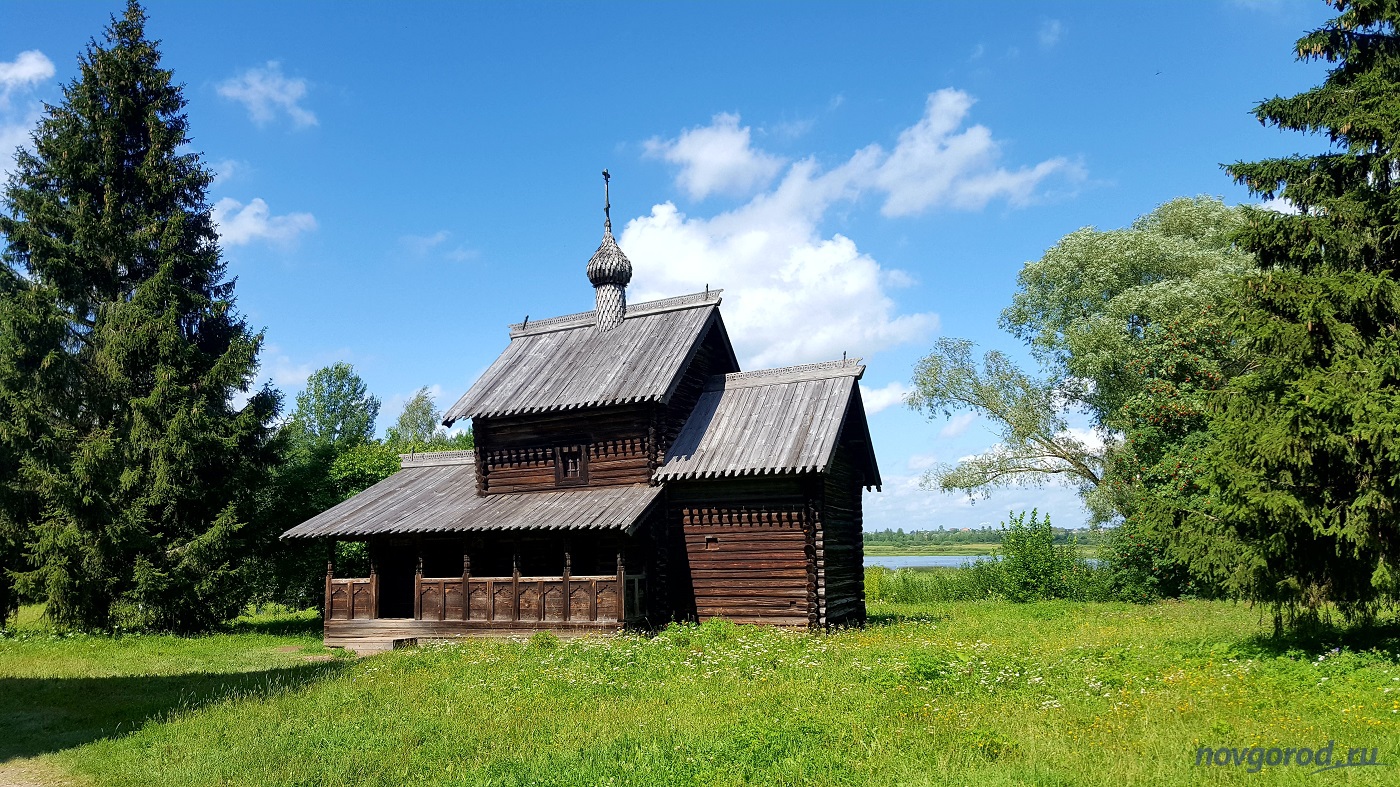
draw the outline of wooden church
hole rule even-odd
[[[405,455],[396,474],[284,533],[285,538],[366,541],[370,558],[369,577],[341,577],[330,564],[325,581],[325,643],[367,650],[391,641],[552,630],[562,635],[721,617],[740,622],[812,627],[863,623],[862,490],[881,485],[859,389],[864,368],[856,359],[741,372],[720,314],[721,290],[635,304],[625,302],[632,265],[617,245],[607,218],[601,244],[586,268],[597,297],[594,311],[511,325],[505,350],[445,416],[446,426],[470,418],[476,450]]]

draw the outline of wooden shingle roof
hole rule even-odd
[[[285,532],[283,538],[326,537],[359,537],[382,534],[532,530],[627,530],[637,523],[662,493],[659,487],[640,485],[583,488],[515,494],[477,495],[474,458],[471,451],[421,454],[403,457],[401,469],[383,481]]]
[[[655,476],[657,482],[750,475],[788,474],[828,471],[848,421],[861,433],[848,436],[863,444],[857,459],[864,467],[865,485],[877,486],[881,483],[868,437],[858,384],[865,368],[855,359],[718,376],[711,379]]]
[[[593,311],[510,326],[511,341],[503,353],[444,416],[446,425],[462,418],[493,417],[648,401],[667,402],[710,327],[723,328],[718,312],[721,289],[704,293],[630,305],[624,323],[604,333],[593,328],[596,317]]]

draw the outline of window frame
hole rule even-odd
[[[571,444],[554,446],[555,472],[555,481],[556,487],[588,486],[588,447],[587,443]],[[578,476],[566,476],[566,457],[577,456],[578,462]]]

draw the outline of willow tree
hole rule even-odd
[[[1400,587],[1400,270],[1400,34],[1400,4],[1392,0],[1332,0],[1340,15],[1296,42],[1298,59],[1331,63],[1323,84],[1298,95],[1264,100],[1254,111],[1261,124],[1320,136],[1330,143],[1326,152],[1231,164],[1227,172],[1261,198],[1285,200],[1297,212],[1251,210],[1238,239],[1257,256],[1263,271],[1246,280],[1235,327],[1257,357],[1257,368],[1237,378],[1221,396],[1211,430],[1217,438],[1205,486],[1214,499],[1210,511],[1187,516],[1181,529],[1183,551],[1200,571],[1212,572],[1249,598],[1272,605],[1279,628],[1298,612],[1315,613],[1334,605],[1348,616],[1365,615]]]
[[[182,91],[144,31],[145,12],[133,1],[79,59],[79,73],[42,117],[4,188],[0,227],[5,243],[0,273],[0,458],[15,469],[0,500],[10,532],[18,531],[27,551],[22,565],[7,567],[58,623],[83,628],[130,627],[195,631],[236,613],[245,596],[248,505],[268,460],[269,426],[279,402],[270,387],[250,394],[261,339],[236,312],[206,194],[213,175],[190,150]]]
[[[917,366],[909,403],[934,415],[974,412],[998,434],[998,443],[987,451],[930,471],[928,485],[979,496],[999,487],[1061,482],[1078,490],[1094,521],[1129,520],[1164,497],[1171,506],[1190,505],[1177,484],[1183,460],[1193,461],[1205,430],[1205,398],[1246,365],[1247,357],[1222,328],[1219,312],[1239,277],[1253,268],[1252,257],[1236,248],[1230,236],[1241,225],[1241,211],[1210,197],[1173,199],[1119,230],[1084,228],[1069,234],[1022,269],[1011,305],[1002,314],[1001,325],[1027,344],[1040,369],[1025,371],[1002,353],[988,352],[978,364],[968,341],[945,338]],[[1098,434],[1069,429],[1072,413],[1082,413]]]

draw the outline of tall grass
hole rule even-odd
[[[1400,750],[1394,687],[1400,686],[1400,640],[1388,634],[1367,642],[1277,647],[1265,638],[1258,616],[1240,605],[1199,601],[1148,605],[978,601],[937,605],[871,603],[871,626],[813,634],[731,624],[675,625],[660,633],[563,641],[541,635],[529,642],[477,641],[423,647],[319,666],[286,681],[254,673],[237,683],[227,673],[251,655],[301,660],[260,635],[226,634],[197,640],[216,657],[206,666],[182,664],[190,680],[202,669],[220,672],[191,700],[148,676],[163,655],[190,655],[175,638],[124,638],[115,641],[138,661],[90,659],[96,638],[0,640],[0,720],[49,712],[47,732],[11,754],[53,752],[44,759],[95,785],[518,785],[894,785],[1022,785],[1373,784],[1394,780],[1397,765],[1313,776],[1299,769],[1198,768],[1194,754],[1200,746],[1376,746],[1388,764]],[[72,733],[70,710],[123,704],[120,727]],[[165,709],[149,709],[146,696],[165,697]],[[301,635],[282,639],[289,646],[309,645]]]
[[[965,564],[958,569],[923,570],[871,568],[866,574],[866,593],[869,600],[911,604],[996,599],[1023,602],[1056,599],[1083,601],[1139,600],[1135,598],[1120,598],[1113,563],[1090,562],[1079,554],[1076,543],[1058,544],[1048,516],[1041,518],[1037,511],[1011,515],[1008,527],[1003,527],[1001,544],[993,554],[993,560]]]

